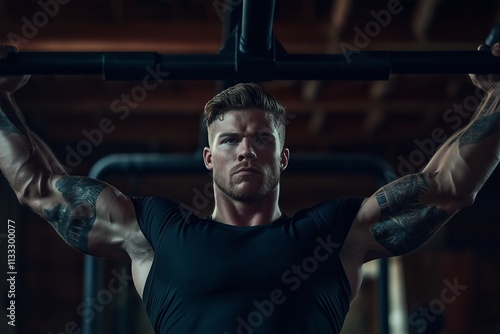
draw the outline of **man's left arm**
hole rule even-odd
[[[355,251],[360,261],[365,262],[382,257],[401,255],[411,252],[425,243],[457,212],[473,203],[476,195],[498,164],[500,157],[500,82],[496,76],[489,76],[489,80],[471,74],[472,81],[486,92],[483,102],[469,124],[463,129],[453,135],[443,144],[423,170],[419,173],[404,176],[380,189],[363,203],[344,244],[344,254],[351,254],[356,245],[362,249]],[[494,55],[500,56],[500,43],[496,43],[496,48],[492,51]]]

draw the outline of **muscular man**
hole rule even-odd
[[[131,261],[134,283],[158,334],[309,333],[339,333],[351,300],[357,293],[361,280],[361,266],[369,260],[409,253],[422,245],[458,211],[472,204],[480,188],[498,164],[500,152],[500,84],[472,75],[473,82],[485,91],[484,101],[468,126],[455,134],[443,145],[421,172],[405,176],[381,188],[369,198],[357,197],[334,199],[300,211],[292,217],[283,216],[278,205],[280,173],[287,167],[290,155],[285,145],[285,111],[279,102],[254,84],[237,85],[215,96],[205,107],[210,146],[204,149],[203,156],[206,168],[212,172],[216,204],[210,217],[202,218],[184,212],[175,202],[159,197],[128,197],[112,186],[98,180],[67,175],[47,146],[28,128],[12,97],[13,93],[26,82],[27,78],[0,78],[0,167],[20,201],[49,222],[69,245],[86,254]],[[491,50],[495,56],[500,56],[500,43]],[[6,57],[7,47],[1,47],[0,57]]]

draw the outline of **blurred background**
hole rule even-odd
[[[261,83],[286,106],[290,116],[287,131],[287,142],[293,164],[294,154],[369,154],[384,160],[391,168],[384,177],[388,180],[420,170],[446,137],[465,125],[479,103],[481,95],[471,83],[467,75],[394,75],[387,81],[277,81]],[[173,81],[166,78],[152,90],[140,90],[141,82],[109,82],[98,76],[46,76],[35,76],[15,97],[31,128],[41,136],[73,175],[87,175],[98,160],[112,153],[163,153],[196,154],[201,145],[200,118],[204,105],[222,86],[216,81]],[[392,333],[497,333],[500,327],[500,274],[499,173],[495,171],[473,206],[460,213],[429,243],[414,253],[391,262]],[[224,16],[242,3],[237,0],[0,0],[0,40],[2,44],[14,44],[22,51],[155,51],[167,54],[216,54],[224,43]],[[274,34],[289,53],[340,53],[347,50],[475,50],[484,40],[500,16],[500,3],[495,0],[276,0]],[[107,333],[150,333],[149,325],[132,285],[124,283],[112,290],[107,284],[128,268],[127,264],[106,262],[102,286],[117,293],[97,295],[95,302],[82,300],[83,256],[66,245],[51,227],[27,209],[20,206],[3,178],[0,196],[2,219],[0,228],[2,315],[6,307],[6,221],[15,219],[18,276],[16,283],[17,326],[8,333],[80,333],[81,323],[97,315],[102,316]],[[370,196],[377,188],[380,180],[365,173],[316,173],[305,170],[301,173],[284,173],[281,205],[289,215],[305,206],[333,196],[353,195]],[[204,213],[210,211],[209,177],[205,172],[194,175],[115,176],[105,180],[131,195],[160,195],[173,198]],[[378,333],[376,266],[369,266],[360,295],[354,302],[343,333]],[[200,191],[206,194],[207,203],[198,201]]]

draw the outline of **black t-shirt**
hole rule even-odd
[[[143,298],[147,312],[157,334],[275,334],[280,333],[299,334],[339,333],[350,304],[350,287],[339,257],[339,250],[362,203],[363,198],[347,198],[332,200],[298,212],[292,217],[283,216],[277,221],[265,225],[248,227],[234,226],[208,219],[199,218],[176,203],[160,197],[137,197],[132,199],[140,227],[155,252],[154,260],[144,288]]]

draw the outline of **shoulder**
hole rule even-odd
[[[166,198],[157,196],[149,196],[147,197],[135,196],[130,198],[134,208],[139,224],[147,223],[151,220],[160,217],[165,217],[170,216],[181,210],[183,205],[176,202]]]
[[[130,199],[136,209],[140,209],[156,207],[156,208],[161,207],[171,207],[177,205],[177,203],[169,199],[163,197],[157,196],[131,196]]]
[[[337,242],[342,244],[364,200],[364,197],[341,197],[325,201],[308,208],[298,211],[291,219],[297,224],[306,224],[309,226],[315,226],[322,235],[331,234]]]
[[[308,208],[301,210],[294,215],[294,217],[312,217],[327,221],[331,221],[335,219],[349,220],[352,216],[351,223],[358,212],[365,198],[354,196],[352,197],[341,197],[328,200],[317,204]]]
[[[159,241],[163,232],[172,222],[181,221],[185,221],[190,214],[182,205],[172,200],[163,197],[155,196],[143,197],[138,196],[134,197],[129,197],[134,207],[137,221],[139,228],[153,247],[154,248]]]

